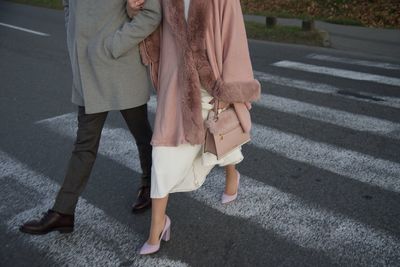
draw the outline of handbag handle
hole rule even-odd
[[[214,121],[218,121],[219,117],[218,109],[219,105],[219,101],[218,99],[214,101]]]

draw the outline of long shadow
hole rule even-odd
[[[338,213],[371,226],[378,229],[384,229],[398,235],[400,228],[397,220],[400,216],[400,194],[385,190],[381,188],[364,183],[317,168],[317,167],[286,158],[271,152],[249,145],[244,147],[245,160],[239,166],[240,170],[246,175],[278,189],[283,192],[289,193],[299,197],[311,205]]]
[[[2,244],[2,248],[0,251],[1,266],[28,266],[27,259],[29,259],[29,266],[48,266],[50,259],[46,258],[45,252],[33,247],[28,243],[24,239],[20,232],[11,232],[5,223],[16,213],[22,212],[35,206],[35,202],[40,201],[40,197],[30,188],[26,187],[9,177],[1,179],[0,196],[1,206],[0,213],[1,217],[0,226],[0,244]],[[21,252],[23,252],[23,256],[21,256]]]

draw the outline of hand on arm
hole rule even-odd
[[[131,21],[127,22],[106,41],[108,47],[112,54],[114,58],[118,58],[123,55],[136,46],[156,30],[159,25],[161,21],[161,9],[160,0],[145,0],[143,8],[138,14],[133,17]]]
[[[144,1],[146,0],[127,0],[126,6],[126,10],[128,15],[131,19],[139,13],[144,7]]]

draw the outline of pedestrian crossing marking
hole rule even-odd
[[[256,78],[263,82],[269,83],[301,90],[306,91],[314,92],[342,97],[358,101],[366,102],[389,107],[400,108],[400,97],[390,97],[374,94],[363,92],[355,92],[350,89],[342,89],[331,85],[320,83],[311,82],[303,80],[293,79],[262,72],[257,72],[256,70],[255,74]],[[361,97],[355,97],[351,95],[351,93],[359,95]],[[340,94],[340,92],[347,92],[350,94]]]
[[[377,83],[394,86],[400,86],[400,79],[398,78],[391,77],[360,72],[341,69],[321,66],[308,64],[297,62],[285,60],[284,61],[280,61],[272,64],[273,66],[283,68],[291,69],[308,72],[327,75],[337,77],[355,80],[362,81],[376,82]]]
[[[308,58],[316,60],[338,63],[348,64],[361,66],[378,68],[390,70],[400,70],[400,65],[396,64],[380,62],[364,60],[355,59],[351,58],[337,57],[328,55],[318,54],[311,54],[306,56]]]
[[[117,266],[129,263],[138,266],[189,266],[179,261],[171,260],[165,257],[155,258],[143,258],[138,255],[137,250],[144,241],[144,234],[135,233],[132,229],[107,215],[104,211],[88,203],[84,198],[80,198],[77,210],[76,228],[73,234],[64,235],[60,235],[53,233],[43,236],[39,236],[23,235],[22,238],[30,243],[35,248],[46,253],[57,265],[84,266]],[[50,179],[32,170],[27,166],[0,150],[0,179],[12,177],[13,179],[34,191],[37,194],[41,196],[42,200],[35,208],[20,213],[9,219],[6,223],[10,232],[19,235],[18,226],[30,219],[40,216],[40,214],[50,208],[58,190],[59,186]],[[25,199],[26,203],[31,200]],[[20,198],[24,199],[23,194]]]
[[[187,194],[198,201],[226,215],[243,218],[279,235],[290,242],[328,255],[334,263],[340,264],[344,258],[361,265],[395,265],[400,257],[400,241],[392,232],[374,227],[304,201],[298,197],[243,175],[240,190],[252,194],[240,194],[237,202],[223,207],[218,201],[222,192],[224,180],[222,171],[218,169],[210,174],[204,186],[198,190]],[[63,239],[58,239],[53,235],[42,237],[25,237],[36,247],[47,252],[55,262],[73,264],[83,259],[80,264],[92,261],[101,265],[125,264],[128,262],[140,265],[167,266],[187,266],[187,264],[165,258],[137,259],[135,248],[143,241],[128,227],[109,217],[101,210],[82,199],[78,207],[78,215],[81,219],[78,232]],[[258,148],[360,182],[394,192],[400,193],[400,164],[325,143],[313,141],[299,135],[284,132],[259,124],[254,124],[253,133],[253,145]],[[360,131],[366,131],[383,136],[397,139],[400,134],[398,124],[386,120],[315,105],[277,96],[264,94],[257,105],[267,108]],[[9,176],[34,190],[44,199],[36,208],[20,213],[7,221],[10,232],[16,232],[15,226],[48,208],[58,186],[48,178],[38,174],[0,150],[0,180]],[[105,126],[103,133],[99,153],[139,173],[140,169],[139,157],[131,134],[127,130]],[[335,95],[342,89],[325,84],[319,84],[256,72],[256,76],[262,81],[273,83],[309,91]],[[38,121],[37,124],[65,137],[74,138],[76,133],[76,112]],[[322,74],[329,70],[341,70],[332,76],[345,78],[351,74],[358,73],[357,78],[368,77],[369,81],[392,85],[400,79],[383,76],[317,66],[323,69]],[[400,108],[399,98],[362,93],[367,96],[376,96],[386,101],[378,104]],[[326,57],[314,57],[313,59],[337,62],[344,58]],[[148,105],[151,112],[155,114],[156,100],[153,96]],[[349,60],[348,64],[369,64],[372,62],[354,61]],[[295,65],[300,71],[304,67],[314,66],[300,63]],[[101,220],[104,224],[90,225],[94,218]],[[282,61],[286,67],[291,68],[295,62]],[[85,247],[90,245],[97,244],[93,251]],[[102,240],[111,240],[114,246],[110,248],[110,243]]]
[[[216,170],[208,176],[205,185],[189,195],[205,204],[227,215],[245,218],[260,225],[267,230],[271,230],[295,244],[327,253],[335,260],[341,252],[343,257],[364,263],[381,261],[383,258],[376,257],[376,252],[380,251],[383,244],[391,244],[391,249],[385,253],[392,255],[398,255],[399,241],[383,230],[375,229],[356,221],[350,219],[342,215],[308,205],[296,197],[242,175],[242,181],[241,192],[250,192],[239,196],[237,203],[223,207],[218,200],[223,189],[223,175],[221,170]],[[104,127],[99,153],[139,173],[141,173],[138,153],[130,133],[126,129]],[[61,135],[73,138],[76,131],[75,114],[71,113],[66,116],[61,116],[56,119],[52,118],[47,121],[41,121],[41,125]],[[362,253],[368,247],[369,253]],[[347,251],[341,251],[345,245]],[[151,103],[150,110],[155,108]],[[155,101],[154,97],[151,102]]]
[[[199,189],[190,193],[197,200],[229,216],[240,217],[263,227],[266,231],[271,231],[299,246],[326,253],[336,264],[341,265],[341,260],[347,259],[363,266],[372,265],[378,265],[383,262],[389,265],[394,263],[394,259],[400,256],[400,241],[393,236],[393,234],[381,229],[377,229],[349,218],[341,214],[330,211],[315,205],[308,204],[297,196],[287,193],[243,175],[241,177],[241,183],[237,201],[230,205],[221,205],[218,201],[223,190],[225,181],[222,170],[212,172],[208,177],[204,185]],[[382,247],[388,248],[382,253]]]
[[[272,95],[262,94],[261,98],[255,105],[261,106],[270,109],[290,114],[293,114],[305,118],[333,124],[334,125],[359,131],[371,132],[371,133],[397,139],[400,139],[400,124],[385,120],[371,117],[365,115],[355,114],[348,112],[324,107],[286,98]]]

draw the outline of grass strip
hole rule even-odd
[[[276,42],[280,42],[287,43],[308,45],[315,46],[323,46],[323,37],[321,33],[317,30],[313,31],[303,31],[300,27],[292,26],[286,26],[278,25],[272,28],[267,28],[264,24],[253,22],[246,22],[246,27],[248,38],[253,39],[264,40]]]

